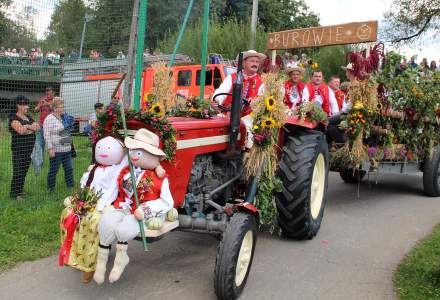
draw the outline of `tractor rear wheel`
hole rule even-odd
[[[341,178],[345,183],[352,184],[356,184],[360,183],[365,176],[366,175],[366,171],[361,170],[357,170],[349,169],[348,168],[339,172]]]
[[[215,292],[218,298],[222,300],[228,300],[237,299],[240,295],[245,286],[252,262],[257,238],[257,222],[254,215],[243,213],[237,213],[232,216],[223,235],[223,239],[219,244],[216,259],[214,281]]]
[[[432,197],[440,197],[440,146],[437,146],[434,150],[431,157],[426,159],[424,163],[423,172],[423,183],[424,191],[425,195]]]
[[[289,136],[283,148],[282,156],[280,161],[278,175],[282,182],[282,192],[275,194],[276,205],[278,210],[278,223],[284,236],[297,239],[312,239],[318,232],[322,221],[326,200],[326,196],[328,183],[329,161],[328,146],[325,137],[322,133],[315,131],[307,131],[294,136]]]

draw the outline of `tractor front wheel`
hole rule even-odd
[[[431,157],[425,160],[423,170],[423,183],[424,191],[425,195],[432,197],[440,197],[440,146],[437,146],[434,150]]]
[[[214,282],[215,292],[218,298],[228,300],[237,299],[240,295],[245,286],[252,262],[257,238],[257,222],[254,215],[243,213],[235,213],[228,224],[222,240],[219,244],[216,258]]]
[[[289,136],[285,144],[279,166],[279,171],[278,175],[282,182],[282,192],[275,194],[276,205],[278,210],[278,223],[284,236],[297,239],[312,239],[318,232],[322,221],[326,200],[326,196],[328,181],[328,164],[329,160],[328,147],[325,137],[322,133],[315,131],[306,131],[293,136]]]

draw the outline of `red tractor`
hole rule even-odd
[[[170,180],[175,207],[179,209],[178,230],[211,233],[221,236],[216,259],[214,284],[216,293],[219,299],[236,299],[244,288],[251,266],[254,254],[259,224],[259,214],[254,202],[258,189],[258,178],[254,177],[246,182],[243,175],[243,161],[244,153],[241,149],[244,143],[246,132],[244,124],[239,120],[242,106],[241,91],[241,71],[238,70],[237,80],[234,84],[233,101],[229,117],[215,117],[211,119],[201,119],[178,117],[168,118],[176,131],[177,148],[174,162],[164,164]],[[279,134],[279,167],[278,174],[283,184],[282,192],[274,194],[278,215],[278,223],[285,237],[299,239],[311,239],[317,234],[322,221],[326,199],[329,157],[327,143],[324,134],[314,129],[316,125],[301,121],[291,116]],[[140,121],[127,121],[128,128],[133,131],[147,126]]]

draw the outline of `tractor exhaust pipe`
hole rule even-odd
[[[229,149],[228,153],[234,153],[236,149],[236,142],[238,138],[240,131],[240,123],[242,104],[242,99],[243,77],[242,70],[243,58],[243,54],[241,51],[238,58],[237,74],[235,82],[233,83],[232,100],[230,120],[230,132]]]

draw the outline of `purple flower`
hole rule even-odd
[[[406,148],[407,147],[404,147],[400,150],[399,154],[400,152],[400,157],[403,158],[405,158],[407,156],[407,152],[408,152]]]
[[[384,148],[383,153],[384,151],[384,159],[388,159],[391,158],[391,150],[388,148]]]
[[[369,147],[367,153],[368,151],[368,156],[371,157],[375,157],[377,153],[377,148],[375,147]]]

